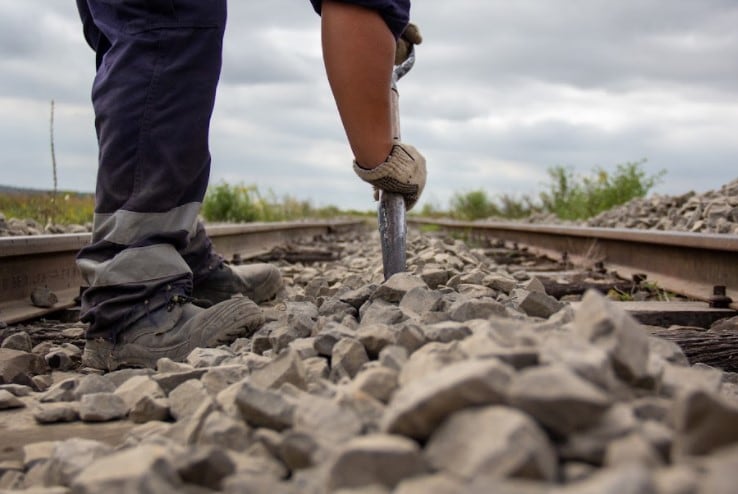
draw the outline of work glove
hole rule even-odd
[[[373,185],[377,189],[402,195],[405,201],[406,210],[410,210],[415,205],[423,190],[426,182],[426,160],[413,146],[399,142],[393,146],[389,159],[373,169],[364,169],[354,160],[354,171],[361,179]]]
[[[397,44],[395,60],[395,65],[401,65],[408,57],[413,45],[418,45],[422,43],[423,39],[417,26],[413,23],[409,23],[405,30],[398,40]]]

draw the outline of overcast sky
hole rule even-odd
[[[613,169],[616,164],[647,159],[644,169],[650,174],[667,169],[665,181],[655,191],[670,194],[714,189],[738,176],[738,2],[732,0],[416,0],[412,16],[426,38],[413,71],[400,82],[402,129],[405,140],[417,146],[428,158],[429,180],[422,202],[445,208],[453,194],[482,188],[489,193],[534,194],[547,180],[546,169],[554,165],[567,165],[584,174],[597,166]],[[320,52],[319,20],[306,0],[230,1],[224,65],[212,124],[211,141],[213,160],[211,182],[256,184],[260,190],[347,208],[372,209],[371,190],[351,172],[351,156],[325,78]],[[51,189],[52,179],[48,132],[50,99],[56,100],[55,142],[60,189],[94,191],[97,152],[89,94],[94,71],[94,55],[84,42],[74,0],[0,0],[0,184]]]

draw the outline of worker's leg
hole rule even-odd
[[[82,298],[82,319],[90,323],[88,338],[102,337],[114,341],[119,333],[152,311],[167,305],[175,297],[188,294],[192,286],[192,269],[179,252],[186,249],[197,233],[197,217],[208,182],[210,163],[208,143],[209,126],[221,64],[222,40],[226,17],[226,0],[205,1],[185,0],[112,2],[99,0],[78,0],[86,37],[97,53],[98,67],[92,93],[99,147],[99,164],[92,244],[79,253],[78,264],[90,287]]]

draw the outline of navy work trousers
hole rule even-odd
[[[99,155],[92,243],[80,251],[76,262],[89,286],[82,297],[82,320],[89,323],[87,338],[103,338],[114,341],[117,335],[147,314],[169,303],[172,297],[190,294],[193,284],[221,262],[198,219],[210,173],[209,128],[222,61],[222,43],[226,20],[227,0],[76,0],[86,40],[96,53],[97,70],[92,91]],[[396,37],[402,32],[409,18],[409,0],[347,0],[379,11]],[[320,12],[320,0],[311,0],[316,11]]]
[[[85,37],[97,54],[97,71],[92,90],[92,97],[99,148],[99,162],[92,244],[79,252],[77,262],[89,286],[82,298],[82,319],[90,324],[87,337],[111,339],[146,314],[168,303],[174,295],[185,295],[191,291],[194,276],[203,275],[211,264],[220,262],[197,218],[208,183],[210,169],[209,128],[221,66],[222,42],[226,19],[226,0],[77,0]]]

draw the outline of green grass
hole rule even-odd
[[[435,204],[427,203],[410,214],[434,218],[452,218],[472,221],[487,218],[519,219],[541,212],[554,214],[561,219],[572,220],[586,219],[638,197],[643,197],[666,175],[663,171],[649,177],[642,168],[644,161],[617,165],[612,172],[599,167],[586,175],[575,175],[572,169],[561,166],[548,168],[549,181],[537,196],[524,195],[518,198],[507,194],[491,196],[483,189],[455,193],[447,211]],[[203,203],[202,216],[209,222],[255,222],[289,221],[308,218],[317,219],[347,216],[376,217],[375,210],[342,210],[334,206],[314,207],[310,201],[287,196],[278,197],[271,191],[263,195],[255,185],[219,183],[209,188]],[[52,192],[20,190],[5,187],[0,194],[0,211],[7,217],[35,219],[38,223],[83,224],[92,220],[94,205],[94,195],[60,191],[54,202]]]
[[[280,198],[270,191],[265,195],[260,192],[257,186],[251,185],[221,183],[210,187],[203,203],[202,214],[207,221],[214,222],[252,222],[256,221],[265,222],[298,220],[307,218],[318,219],[334,218],[340,216],[373,216],[377,214],[370,211],[341,210],[334,206],[314,207],[310,201],[297,199],[287,195]]]
[[[0,195],[0,211],[8,218],[32,219],[43,225],[50,223],[63,224],[84,224],[92,221],[94,206],[94,196],[90,194],[58,191],[55,201],[51,192],[32,191],[34,192],[6,193]]]
[[[474,220],[495,217],[509,219],[518,219],[527,217],[534,213],[552,213],[563,220],[581,220],[589,218],[636,198],[644,197],[656,184],[662,181],[665,171],[650,176],[642,169],[643,161],[617,165],[613,172],[597,166],[589,175],[575,175],[571,168],[556,166],[548,169],[549,181],[538,195],[538,200],[528,195],[516,198],[507,194],[491,197],[482,189],[456,194],[452,197],[447,215],[457,219]],[[442,215],[438,210],[433,209],[433,218]]]

